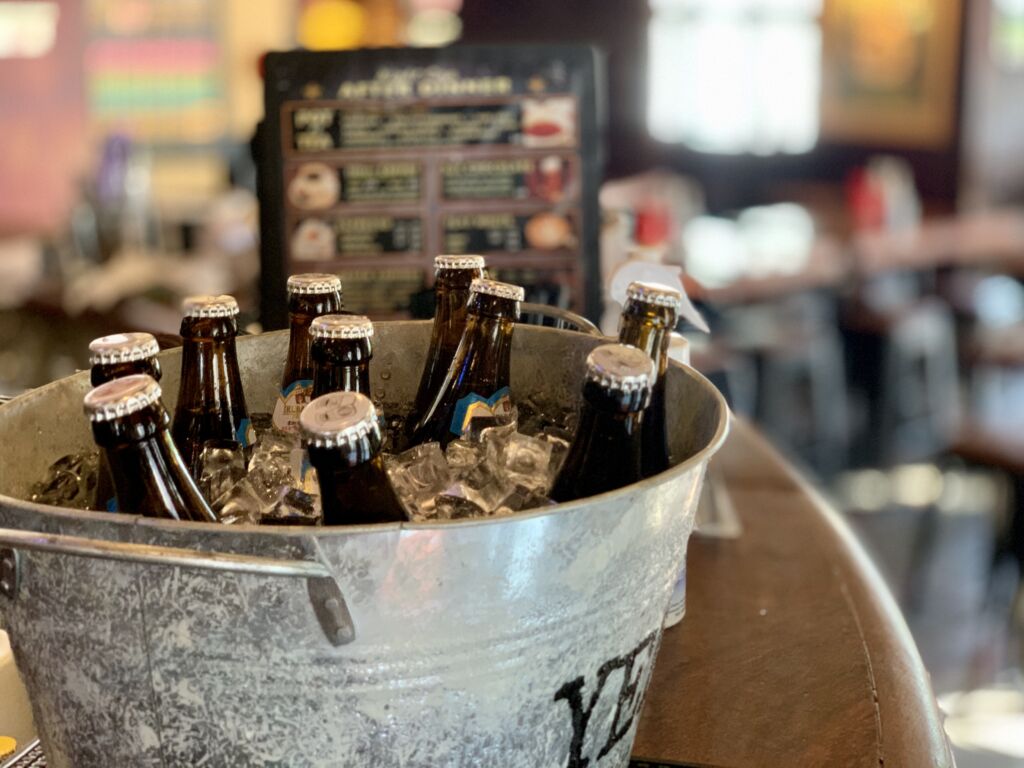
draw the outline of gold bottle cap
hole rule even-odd
[[[152,334],[141,332],[128,332],[115,334],[96,338],[89,343],[90,356],[89,361],[90,365],[103,365],[124,363],[148,359],[153,357],[159,353],[159,345]]]
[[[376,410],[371,400],[361,393],[349,392],[336,392],[320,396],[304,407],[299,417],[300,434],[305,445],[317,448],[343,448],[352,447],[354,443],[369,436],[381,440],[381,431]]]
[[[523,301],[525,295],[525,291],[523,287],[490,279],[482,278],[475,278],[471,283],[470,288],[471,292],[513,300],[519,302]]]
[[[223,317],[233,317],[239,314],[239,309],[236,299],[229,295],[198,295],[186,297],[182,303],[183,313],[186,317],[212,318]]]
[[[96,387],[86,394],[83,404],[85,413],[91,422],[103,422],[121,418],[141,410],[159,401],[162,393],[160,386],[155,379],[146,374],[137,374],[116,379]]]
[[[17,750],[18,745],[16,740],[14,738],[7,736],[0,736],[0,760],[5,760],[12,757]]]
[[[287,283],[287,290],[289,294],[322,294],[342,291],[342,283],[338,276],[327,273],[302,273],[289,276]]]
[[[586,379],[606,389],[623,392],[633,392],[651,388],[656,378],[656,372],[653,360],[645,352],[631,345],[619,344],[605,344],[597,347],[591,351],[586,359]]]
[[[374,328],[371,320],[367,316],[354,315],[328,314],[316,317],[312,322],[309,329],[310,336],[314,338],[341,339],[360,339],[371,338],[374,334]]]
[[[635,281],[628,286],[626,293],[627,301],[632,300],[661,307],[667,307],[677,310],[682,306],[682,295],[677,289],[659,283]]]
[[[439,255],[434,258],[435,271],[446,270],[483,270],[486,265],[484,257],[479,255]]]

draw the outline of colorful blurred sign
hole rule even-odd
[[[259,171],[263,237],[264,325],[272,328],[284,323],[284,275],[302,270],[365,274],[379,269],[383,281],[395,278],[385,307],[346,289],[346,304],[350,309],[385,314],[405,311],[414,293],[433,281],[433,257],[440,253],[481,253],[495,270],[531,270],[546,296],[583,312],[596,306],[597,146],[596,68],[593,51],[585,47],[513,46],[507,47],[269,54],[266,61],[266,114]]]

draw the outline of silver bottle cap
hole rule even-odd
[[[121,418],[141,410],[159,401],[162,393],[160,386],[155,379],[146,374],[136,374],[112,380],[93,389],[85,395],[83,404],[85,414],[91,422],[103,422]]]
[[[632,300],[660,307],[668,307],[678,311],[682,303],[682,295],[677,289],[659,283],[635,281],[628,286],[626,293],[627,301]]]
[[[131,362],[152,358],[159,353],[159,346],[153,335],[143,332],[129,332],[109,335],[94,339],[89,344],[90,356],[89,361],[90,365],[104,365]]]
[[[334,392],[316,398],[303,408],[299,420],[300,432],[304,445],[317,448],[351,448],[356,442],[369,436],[373,436],[380,441],[381,431],[376,410],[371,400],[361,393],[349,392]]]
[[[622,344],[605,344],[597,347],[590,352],[586,360],[586,379],[606,389],[623,392],[633,392],[645,389],[650,390],[656,378],[656,372],[653,360],[643,351],[633,346]]]
[[[232,295],[198,295],[186,297],[182,305],[184,316],[189,317],[207,318],[230,317],[236,316],[239,312],[237,301]]]
[[[439,255],[434,258],[435,271],[446,270],[483,270],[486,266],[484,257],[479,255]]]
[[[355,315],[330,314],[316,317],[312,322],[309,329],[310,336],[314,338],[341,339],[360,339],[371,338],[374,334],[374,326],[367,316]]]
[[[287,290],[289,294],[322,294],[342,291],[342,283],[338,276],[327,273],[302,273],[289,276],[287,283]]]
[[[488,295],[513,300],[519,302],[523,301],[525,294],[524,288],[519,286],[490,279],[482,278],[476,278],[471,282],[470,289],[472,293]]]

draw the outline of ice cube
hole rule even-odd
[[[300,439],[298,435],[281,432],[275,429],[270,429],[261,434],[258,442],[253,452],[253,458],[258,453],[275,455],[288,454],[295,449],[301,447]]]
[[[449,443],[445,452],[445,458],[450,469],[457,477],[472,470],[485,458],[485,450],[481,444],[462,439],[457,439]]]
[[[472,417],[462,430],[461,438],[480,443],[485,437],[484,433],[493,429],[501,430],[505,433],[516,432],[518,415],[516,407],[512,406],[510,413],[503,416],[485,414]]]
[[[505,497],[495,512],[496,515],[508,514],[552,505],[556,503],[539,491],[522,486],[516,486],[512,493]]]
[[[207,440],[200,455],[200,474],[198,480],[199,488],[207,500],[216,500],[246,475],[246,466],[244,450],[239,442],[234,440]]]
[[[98,479],[99,456],[97,451],[85,451],[78,453],[65,455],[51,465],[43,479],[33,485],[30,491],[30,500],[38,503],[82,509],[90,509],[94,501],[95,491]]]
[[[551,454],[547,469],[548,483],[548,490],[553,484],[567,455],[572,438],[572,433],[558,427],[548,426],[537,437],[551,446]]]
[[[545,492],[548,488],[548,472],[551,461],[552,445],[546,441],[518,433],[514,433],[508,437],[504,444],[501,456],[501,467],[504,471],[504,476],[517,485],[534,491]]]
[[[282,487],[301,487],[301,462],[296,461],[296,450],[301,458],[301,449],[291,437],[276,432],[272,432],[256,446],[248,465],[248,479],[265,504],[270,504],[276,500]]]
[[[223,524],[258,524],[263,509],[267,506],[265,502],[257,492],[249,478],[241,479],[225,492],[212,505]]]
[[[465,483],[457,482],[450,486],[437,496],[435,502],[436,508],[435,515],[436,519],[450,520],[484,516],[488,515],[487,503],[477,492],[474,488]]]
[[[314,526],[320,523],[321,517],[321,511],[318,497],[296,488],[284,488],[275,502],[263,510],[260,517],[260,523],[264,525],[297,525]]]
[[[387,457],[386,464],[391,483],[408,509],[416,512],[418,516],[428,515],[431,510],[419,508],[432,505],[434,497],[451,483],[451,474],[443,452],[437,442],[427,442],[412,448],[400,454]]]
[[[489,514],[495,511],[509,494],[513,492],[515,486],[499,467],[485,461],[479,464],[461,478],[461,485],[471,492],[469,498]]]

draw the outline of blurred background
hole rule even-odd
[[[694,364],[724,388],[736,412],[753,420],[849,517],[888,579],[930,668],[962,766],[1024,765],[1024,688],[1021,675],[1024,606],[1024,247],[1024,0],[558,0],[0,0],[0,395],[13,394],[86,367],[89,338],[126,329],[177,332],[179,299],[190,292],[236,294],[249,330],[258,330],[259,222],[251,141],[263,111],[262,56],[271,50],[530,42],[589,43],[603,51],[606,82],[600,253],[603,304],[589,312],[610,333],[618,316],[614,276],[643,274],[681,281],[712,327],[709,335],[685,325]],[[414,316],[416,283],[388,314]],[[571,296],[546,299],[577,307]]]

